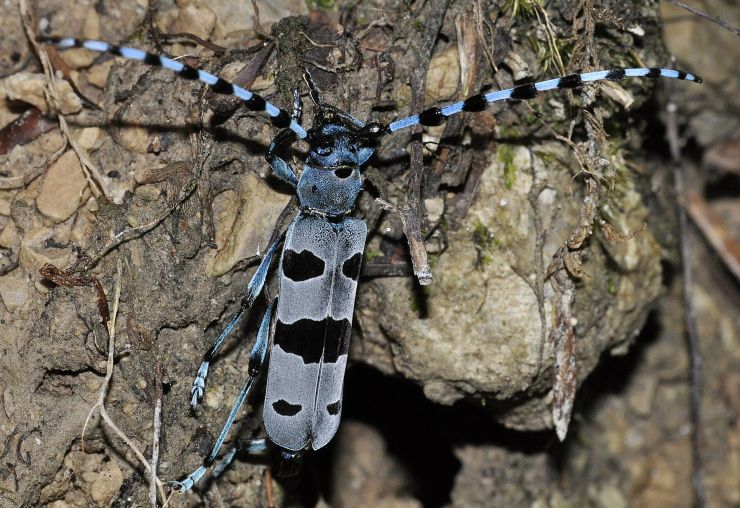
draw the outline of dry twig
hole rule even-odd
[[[60,286],[73,287],[87,286],[95,288],[99,315],[100,315],[102,324],[107,327],[110,320],[110,313],[105,294],[102,285],[97,277],[91,276],[75,275],[69,272],[64,271],[51,264],[47,263],[40,269],[40,273],[47,279]]]
[[[261,26],[259,9],[256,0],[251,0],[252,5],[254,13],[254,31],[259,35],[270,41],[275,41],[276,39],[272,35],[267,33]]]
[[[276,506],[274,497],[273,486],[273,481],[271,472],[268,466],[264,471],[263,479],[264,479],[266,493],[267,503],[267,508],[275,508]]]
[[[410,154],[410,172],[408,180],[408,191],[406,202],[399,206],[394,206],[382,200],[376,200],[383,208],[399,215],[409,246],[414,272],[421,285],[429,285],[432,281],[432,275],[424,242],[424,238],[421,232],[422,214],[421,190],[424,170],[423,159],[423,146],[420,140],[416,140],[411,143]],[[417,65],[412,73],[411,79],[412,95],[411,111],[419,111],[423,110],[423,102],[426,80],[426,74],[433,50],[447,7],[447,0],[435,0],[428,13],[426,27]],[[421,129],[418,125],[413,131],[417,136]]]
[[[677,105],[673,102],[670,93],[665,115],[666,133],[673,164],[674,187],[677,197],[682,273],[684,308],[684,316],[687,344],[690,360],[690,403],[692,427],[692,444],[693,466],[692,478],[696,503],[699,508],[707,507],[707,502],[704,479],[703,445],[704,441],[701,411],[702,389],[702,358],[692,294],[693,283],[692,254],[688,233],[688,220],[685,200],[684,169],[681,158],[680,149],[681,145],[676,117]]]
[[[720,17],[711,15],[697,8],[677,0],[667,0],[668,2],[684,9],[696,15],[704,18],[718,25],[736,35],[740,35],[740,29],[737,28],[731,25]]]
[[[154,388],[155,402],[153,422],[152,451],[150,466],[150,474],[149,497],[152,508],[157,508],[157,468],[159,456],[159,446],[161,427],[161,414],[163,390],[162,383],[162,369],[158,360],[155,367],[155,379]]]
[[[567,246],[562,246],[552,263],[557,266],[550,280],[555,291],[555,295],[553,304],[556,311],[556,322],[550,333],[550,340],[553,344],[554,372],[552,415],[557,436],[560,441],[565,441],[572,413],[577,385],[577,356],[572,307],[575,295],[575,284],[565,265]]]
[[[34,21],[26,0],[20,0],[20,8],[24,29],[30,42],[41,62],[48,80],[48,85],[45,90],[48,103],[59,112],[57,116],[61,130],[67,142],[80,160],[86,178],[93,194],[97,197],[101,195],[107,196],[107,191],[101,175],[97,168],[88,157],[86,151],[78,145],[71,133],[65,118],[60,109],[61,102],[56,86],[56,76],[46,51],[40,47],[36,40],[36,34],[34,28]]]
[[[1,129],[0,130],[0,155],[7,153],[16,146],[25,144],[35,139],[42,134],[54,128],[56,124],[53,120],[47,117],[36,107],[32,107],[24,112],[21,116]]]
[[[181,195],[174,205],[170,207],[153,220],[143,225],[122,231],[113,236],[105,245],[90,256],[82,258],[81,262],[74,266],[72,271],[77,272],[83,272],[88,270],[95,266],[106,254],[121,244],[133,239],[140,237],[154,228],[170,215],[190,196],[197,186],[197,178],[195,175],[184,187]]]
[[[595,178],[587,178],[587,189],[580,211],[580,220],[568,239],[558,250],[548,268],[548,277],[555,294],[553,301],[556,323],[550,332],[549,339],[553,345],[554,369],[552,416],[558,438],[563,441],[566,437],[574,405],[577,385],[577,346],[574,333],[575,320],[571,314],[575,296],[575,280],[586,275],[581,266],[581,248],[591,232],[593,223],[598,213],[602,192],[602,187]]]
[[[105,405],[105,400],[114,369],[114,356],[116,329],[116,319],[120,300],[122,273],[122,264],[119,258],[117,262],[116,282],[114,293],[113,305],[110,319],[107,324],[109,337],[108,354],[106,365],[106,374],[104,380],[99,389],[98,399],[96,403],[90,410],[83,426],[82,433],[81,449],[84,453],[84,443],[86,428],[96,409],[103,420],[133,452],[144,466],[147,472],[151,475],[152,469],[149,463],[133,441],[122,431],[119,428],[107,413]],[[156,477],[156,482],[160,497],[164,503],[166,498],[164,491],[164,483]]]

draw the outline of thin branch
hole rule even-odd
[[[578,370],[576,344],[574,329],[574,320],[572,316],[572,307],[575,295],[575,284],[567,269],[566,264],[567,246],[562,246],[554,257],[550,270],[555,270],[550,280],[552,286],[555,290],[553,305],[556,311],[556,321],[550,332],[549,339],[553,345],[554,376],[553,389],[552,417],[557,436],[561,442],[565,440],[571,419],[577,385],[577,374]]]
[[[51,155],[47,161],[42,165],[31,170],[23,175],[15,177],[0,178],[0,190],[8,190],[24,188],[34,180],[40,176],[65,153],[67,146],[66,141],[55,153]]]
[[[271,472],[269,467],[264,469],[263,479],[265,486],[266,495],[267,501],[267,508],[276,508],[273,489],[273,481]]]
[[[408,180],[408,194],[404,204],[395,209],[401,218],[404,230],[409,246],[414,272],[421,285],[429,285],[432,281],[432,275],[421,229],[423,209],[421,199],[421,189],[424,171],[423,158],[423,146],[419,139],[411,142],[410,153],[410,172]],[[422,111],[423,103],[426,81],[426,74],[434,46],[442,24],[447,7],[447,0],[435,0],[428,13],[425,33],[417,63],[411,77],[412,98],[411,111]],[[414,134],[418,136],[422,128],[418,125],[414,130]]]
[[[152,508],[157,508],[157,467],[159,456],[159,445],[161,429],[161,414],[163,390],[162,385],[162,369],[158,360],[155,367],[155,384],[154,388],[155,402],[153,422],[152,451],[150,466],[150,474],[149,497]]]
[[[704,476],[703,446],[704,440],[701,410],[702,390],[702,359],[692,294],[693,283],[692,254],[688,233],[688,220],[685,199],[684,167],[682,163],[680,151],[681,147],[676,116],[677,107],[670,94],[665,113],[666,135],[669,145],[673,167],[674,184],[677,200],[682,271],[684,316],[687,343],[690,360],[690,404],[692,428],[692,446],[693,464],[692,479],[697,508],[705,508],[707,504]]]
[[[476,31],[480,44],[484,51],[491,67],[494,71],[498,72],[498,67],[496,66],[492,48],[489,48],[488,45],[483,28],[486,27],[491,35],[491,47],[495,42],[495,35],[494,31],[486,17],[480,0],[476,0],[473,4],[473,14],[476,26]]]
[[[83,261],[79,266],[74,266],[71,271],[87,271],[93,267],[109,252],[121,244],[133,239],[140,237],[154,228],[170,215],[190,196],[197,186],[198,177],[194,176],[191,180],[184,188],[180,197],[176,203],[149,223],[133,228],[124,230],[113,236],[110,241],[91,256]]]
[[[550,332],[549,339],[553,346],[553,367],[554,371],[552,416],[558,438],[563,441],[566,437],[573,410],[578,378],[577,347],[574,331],[573,306],[575,295],[575,280],[585,276],[582,266],[580,250],[591,231],[591,226],[596,218],[603,193],[601,186],[595,178],[588,178],[586,195],[584,196],[580,212],[580,220],[565,243],[559,248],[547,270],[551,286],[554,290],[553,305],[555,316],[555,323]]]
[[[740,35],[740,29],[737,28],[731,25],[720,17],[711,15],[703,11],[685,3],[677,0],[667,0],[668,2],[686,10],[696,15],[704,18],[718,25],[736,35]]]
[[[160,36],[167,39],[183,38],[188,39],[214,52],[222,54],[228,52],[229,48],[215,44],[189,32],[180,32],[176,33],[159,33]]]
[[[258,6],[255,0],[251,0],[252,5],[254,13],[254,24],[253,28],[256,34],[260,35],[266,39],[271,41],[275,41],[276,39],[275,37],[268,33],[262,28],[260,20],[260,14]]]

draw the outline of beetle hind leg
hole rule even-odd
[[[201,466],[191,473],[182,481],[169,481],[170,486],[180,492],[185,492],[191,489],[202,477],[215,460],[227,436],[240,409],[250,391],[254,381],[259,374],[265,361],[270,335],[270,326],[277,299],[275,299],[268,308],[263,318],[258,332],[256,341],[249,356],[249,372],[247,381],[241,390],[218,437],[209,454],[204,460]]]

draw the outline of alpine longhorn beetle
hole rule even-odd
[[[267,150],[266,159],[275,175],[295,189],[299,204],[299,212],[284,234],[270,245],[249,283],[240,308],[205,354],[191,389],[191,405],[196,406],[203,395],[210,362],[236,324],[261,293],[277,248],[283,243],[279,266],[279,294],[268,306],[258,330],[256,341],[250,353],[248,376],[212,449],[201,465],[183,480],[170,483],[179,491],[189,491],[214,462],[237,414],[261,371],[270,350],[263,418],[267,439],[251,439],[243,449],[250,453],[264,453],[270,445],[276,446],[286,473],[296,473],[305,450],[323,448],[336,433],[341,416],[343,383],[352,325],[354,302],[367,231],[365,221],[350,216],[363,185],[361,169],[374,153],[381,138],[417,125],[436,126],[457,113],[483,111],[492,103],[505,100],[529,100],[546,90],[578,88],[585,83],[605,80],[619,81],[629,77],[672,78],[702,83],[700,76],[678,70],[659,68],[634,68],[602,70],[569,75],[492,92],[477,94],[444,107],[433,107],[386,125],[378,122],[366,123],[321,101],[316,88],[308,78],[309,94],[317,109],[311,128],[307,130],[300,124],[301,99],[295,92],[292,114],[272,104],[259,95],[212,74],[167,57],[134,48],[112,45],[106,42],[65,37],[43,37],[40,41],[51,43],[61,49],[80,48],[104,52],[168,69],[183,78],[208,84],[215,93],[237,96],[251,110],[265,112],[275,126],[283,129],[274,139]],[[275,153],[293,134],[309,145],[303,168],[298,177],[289,162]],[[232,448],[215,474],[228,464],[237,450]]]

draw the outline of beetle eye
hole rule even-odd
[[[324,156],[330,155],[332,152],[332,147],[330,146],[320,146],[316,148],[316,151],[319,155]]]

